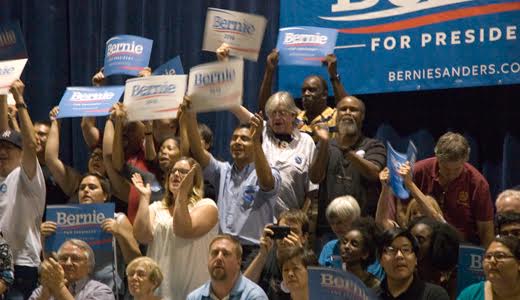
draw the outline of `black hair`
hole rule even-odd
[[[213,142],[213,133],[211,129],[205,124],[201,123],[198,123],[198,129],[201,137],[209,147],[208,151],[212,152],[211,151],[211,150]]]
[[[310,249],[306,249],[302,247],[288,247],[286,248],[279,248],[279,252],[277,256],[279,267],[283,272],[283,265],[288,261],[296,257],[300,257],[305,267],[312,266],[319,266],[317,255]]]
[[[97,172],[89,172],[84,174],[79,181],[80,185],[82,181],[87,177],[92,176],[97,178],[100,184],[103,191],[106,195],[107,196],[106,201],[110,201],[111,195],[111,188],[110,181],[104,176]]]
[[[374,220],[372,217],[362,217],[355,220],[348,231],[349,232],[356,230],[360,232],[363,238],[363,251],[368,254],[367,258],[362,260],[361,263],[362,267],[365,269],[370,265],[376,260],[377,250],[381,233]]]
[[[441,271],[450,271],[457,265],[458,259],[458,251],[460,243],[459,232],[449,224],[441,222],[429,217],[421,217],[416,219],[415,219],[410,223],[408,227],[410,231],[418,224],[423,224],[429,227],[432,233],[430,239],[431,240],[430,247],[427,253],[431,260],[432,265],[437,269]]]
[[[511,224],[516,223],[520,224],[520,213],[511,212],[507,212],[505,213],[497,214],[495,218],[496,231],[500,233],[500,230],[503,226]]]
[[[520,261],[520,241],[517,237],[513,236],[496,236],[492,241],[493,244],[493,242],[497,242],[502,244],[508,248],[516,259]],[[489,245],[488,248],[489,250]]]
[[[381,256],[385,248],[391,245],[394,240],[400,237],[404,237],[410,241],[412,245],[412,249],[416,256],[417,256],[419,249],[419,245],[417,239],[412,234],[409,229],[399,228],[394,228],[383,232],[381,237],[379,247],[379,256]]]

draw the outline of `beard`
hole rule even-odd
[[[354,135],[358,133],[358,128],[357,124],[353,118],[342,118],[336,125],[340,136],[350,135]]]
[[[214,280],[219,281],[223,281],[227,279],[228,276],[225,270],[226,269],[213,267],[210,272],[210,277]]]

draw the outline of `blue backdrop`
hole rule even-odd
[[[205,16],[208,6],[259,14],[267,18],[268,22],[258,63],[245,61],[244,103],[252,110],[257,109],[256,99],[265,64],[266,55],[276,45],[280,10],[280,0],[249,1],[239,0],[190,1],[144,0],[127,1],[123,0],[44,0],[38,1],[8,0],[0,2],[0,22],[18,19],[24,32],[29,59],[23,78],[26,84],[26,97],[33,120],[46,119],[50,108],[57,104],[67,86],[90,85],[90,78],[103,63],[105,41],[114,35],[123,34],[139,35],[154,40],[150,66],[154,68],[180,54],[186,72],[193,66],[216,59],[213,53],[201,51]],[[435,140],[447,130],[452,129],[463,133],[469,138],[472,148],[471,163],[481,170],[488,179],[494,196],[501,189],[520,184],[520,111],[518,103],[520,96],[520,85],[397,93],[361,95],[367,106],[365,133],[391,142],[398,151],[405,151],[408,138],[412,137],[418,148],[418,160],[432,154]],[[64,122],[62,132],[62,159],[78,168],[85,170],[87,154],[79,126],[80,119],[72,119]],[[216,156],[227,158],[229,137],[236,120],[228,113],[211,113],[200,116],[216,133],[214,148]],[[122,78],[110,78],[109,84],[123,84]],[[342,78],[347,87],[349,78]],[[292,3],[288,0],[281,0],[285,3]]]

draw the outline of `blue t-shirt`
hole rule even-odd
[[[320,254],[319,261],[319,265],[326,266],[338,269],[343,269],[343,262],[340,253],[340,244],[337,238],[328,242],[323,248]],[[377,277],[381,282],[385,277],[385,273],[378,260],[376,260],[372,264],[368,266],[367,271]]]
[[[481,282],[473,284],[465,288],[460,294],[457,298],[457,300],[484,300],[484,281],[481,281]]]

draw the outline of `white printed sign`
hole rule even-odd
[[[242,104],[243,85],[243,71],[244,63],[242,59],[234,59],[227,62],[217,62],[199,65],[190,69],[189,77],[188,92],[192,102],[191,109],[196,112],[207,111],[214,111],[226,109],[232,107],[238,106]]]
[[[267,21],[263,16],[261,16],[214,8],[208,8],[206,20],[203,44],[203,50],[215,52],[223,43],[228,44],[230,49],[230,55],[242,57],[249,60],[257,61]]]
[[[124,103],[127,108],[128,118],[130,121],[164,119],[169,118],[175,118],[179,107],[182,102],[186,89],[186,85],[187,75],[163,75],[161,76],[150,76],[130,79],[126,81],[124,99]]]
[[[13,82],[19,78],[27,62],[27,59],[19,59],[15,60],[1,61],[0,64],[0,95],[7,95],[11,86]]]

